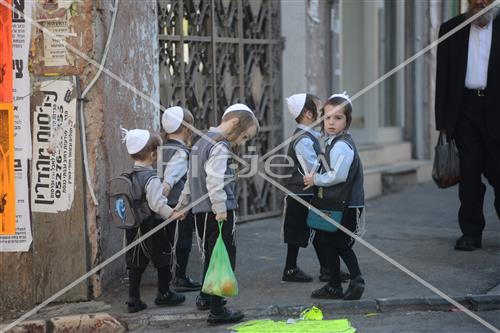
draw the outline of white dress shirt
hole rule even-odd
[[[165,188],[167,184],[169,189],[170,189],[187,173],[188,169],[188,154],[183,149],[178,149],[167,163],[164,172],[164,176],[163,185]],[[183,141],[176,139],[172,139],[182,143],[184,146],[185,144]]]
[[[304,136],[295,143],[294,149],[302,169],[308,174],[312,171],[316,171],[319,165],[318,157],[314,149],[314,144],[312,140],[308,136]],[[320,138],[320,133],[304,125],[300,124],[297,127],[300,129],[308,132],[317,138]]]
[[[217,142],[212,148],[210,152],[209,157],[205,165],[205,170],[207,174],[206,181],[207,189],[214,214],[226,213],[226,205],[227,195],[224,189],[224,183],[226,180],[227,161],[231,158],[231,153],[225,144],[221,142]]]
[[[476,24],[471,24],[470,32],[469,36],[468,53],[467,67],[465,83],[465,87],[469,89],[482,89],[486,88],[488,75],[488,65],[489,61],[492,37],[492,20],[486,26],[482,27]]]
[[[334,145],[330,151],[330,171],[320,174],[316,174],[314,177],[314,185],[323,187],[332,186],[346,181],[349,173],[350,168],[354,158],[354,151],[345,141],[339,140]],[[335,136],[327,138],[327,143],[330,144],[335,137]]]

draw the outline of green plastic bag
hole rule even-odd
[[[227,250],[222,237],[222,227],[223,221],[219,221],[219,235],[214,247],[202,288],[202,292],[212,295],[223,296],[229,297],[238,295],[238,288],[237,281],[234,274],[227,251]]]

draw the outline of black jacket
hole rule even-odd
[[[470,25],[469,24],[438,45],[437,56],[436,90],[435,103],[436,130],[445,129],[450,137],[453,137],[463,103],[467,66]],[[500,99],[500,14],[493,22],[491,47],[489,61],[486,94],[487,107],[486,114],[486,124],[489,134],[496,139],[500,139]],[[466,20],[466,15],[462,14],[451,19],[440,26],[439,36],[442,36]]]

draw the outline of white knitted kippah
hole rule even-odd
[[[123,140],[122,141],[126,143],[127,152],[132,155],[141,151],[146,145],[149,140],[150,136],[150,132],[148,130],[138,129],[126,130],[128,129],[121,128],[123,136]]]
[[[295,119],[299,116],[303,109],[306,101],[307,94],[303,93],[299,93],[301,94],[295,94],[287,98],[286,99],[288,107],[288,109],[290,113],[293,117]]]
[[[249,112],[253,114],[253,112],[247,105],[239,103],[237,103],[228,107],[225,111],[223,115],[224,116],[229,113],[231,112],[238,111],[245,111]]]
[[[184,116],[184,112],[182,108],[178,106],[174,106],[169,108],[164,111],[162,118],[162,126],[165,131],[170,134],[175,132],[181,126]]]

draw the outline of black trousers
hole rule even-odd
[[[177,227],[178,229],[178,239],[176,247],[176,250],[185,250],[190,251],[192,247],[192,243],[194,227],[194,220],[193,216],[190,211],[187,215],[185,220],[181,221],[176,221],[168,224],[165,228],[169,238],[171,244],[173,245],[174,241],[175,233]]]
[[[474,237],[481,237],[485,224],[485,219],[483,213],[483,204],[486,187],[482,180],[483,174],[494,189],[495,197],[495,209],[500,220],[500,140],[495,139],[488,131],[486,121],[486,112],[493,111],[487,109],[486,97],[480,97],[470,93],[465,93],[464,104],[456,130],[455,139],[459,151],[460,163],[459,197],[461,205],[459,211],[459,223],[463,235]]]
[[[140,286],[143,273],[151,260],[157,270],[158,278],[158,293],[163,294],[169,290],[169,284],[171,280],[170,266],[170,247],[168,238],[165,229],[160,230],[125,253],[129,279],[129,299],[140,299]],[[139,228],[125,230],[126,244],[128,245],[160,224],[163,220],[158,220],[151,218],[142,223]]]
[[[126,252],[126,260],[127,268],[135,268],[144,271],[151,260],[156,268],[159,268],[170,265],[170,246],[168,237],[165,229],[161,229],[142,242]],[[125,230],[126,244],[128,245],[151,230],[159,224],[162,223],[162,220],[155,220],[154,218],[150,218],[142,223],[139,228]]]
[[[311,233],[311,229],[307,225],[307,218],[309,211],[308,207],[303,205],[290,196],[286,196],[286,209],[284,219],[284,241],[288,246],[287,262],[286,263],[285,269],[295,268],[297,264],[298,248],[300,247],[304,248],[307,247]],[[324,252],[319,240],[318,233],[316,233],[313,239],[312,243],[319,261],[322,268],[327,266],[326,255]],[[313,197],[312,195],[302,195],[301,198],[309,203]],[[297,249],[290,249],[294,247]]]
[[[286,196],[286,209],[284,219],[284,242],[287,244],[302,247],[307,247],[311,231],[307,224],[308,207],[305,206],[298,202],[291,196]],[[313,197],[312,195],[308,196],[300,196],[303,200],[310,202]]]
[[[341,287],[340,272],[340,259],[341,257],[348,269],[352,280],[353,279],[361,274],[357,258],[352,248],[354,244],[354,239],[339,229],[333,233],[321,231],[318,231],[318,235],[319,239],[327,258],[329,274],[330,274],[330,285],[334,287]],[[352,232],[356,231],[357,219],[357,210],[354,208],[347,208],[342,221],[342,225]]]
[[[177,266],[172,268],[172,272],[175,272],[176,278],[186,278],[186,272],[192,245],[194,226],[194,219],[191,210],[183,221],[176,221],[169,224],[165,227],[165,229],[169,238],[172,254],[175,255]],[[176,229],[178,233],[177,243],[174,249]]]

